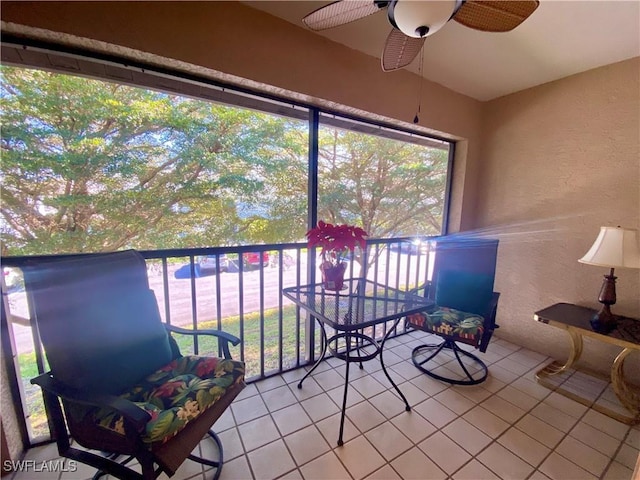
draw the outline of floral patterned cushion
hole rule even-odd
[[[151,415],[151,419],[146,425],[146,432],[142,440],[149,445],[165,442],[185,427],[189,421],[193,420],[222,397],[229,387],[244,380],[245,367],[243,362],[212,357],[186,356],[174,360],[147,377],[143,381],[119,396],[135,403]],[[93,412],[95,423],[104,428],[124,435],[123,417],[111,410],[102,409]]]
[[[437,306],[435,310],[428,312],[422,312],[408,316],[408,323],[415,328],[449,338],[453,340],[477,346],[481,340],[484,330],[484,318],[479,315],[465,312],[451,308]]]

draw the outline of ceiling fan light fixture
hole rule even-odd
[[[462,0],[439,0],[423,1],[401,0],[392,0],[389,4],[387,9],[389,20],[393,26],[409,37],[418,38],[422,38],[431,35],[436,32],[446,24],[462,5]]]

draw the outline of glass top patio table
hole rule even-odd
[[[345,332],[358,330],[425,310],[433,306],[433,302],[424,297],[383,285],[364,278],[346,279],[344,289],[340,291],[325,290],[322,283],[284,288],[281,292],[296,304],[309,312],[319,320],[336,330]]]

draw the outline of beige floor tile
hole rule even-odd
[[[416,405],[420,403],[429,397],[426,393],[409,381],[397,385],[398,387],[403,394],[406,398],[410,406]],[[398,397],[398,401],[403,409],[405,408],[404,402]],[[397,393],[391,385],[388,391],[390,391],[397,395]]]
[[[432,396],[450,387],[446,384],[432,378],[425,374],[422,375],[414,378],[410,381],[412,383],[427,394],[427,395]]]
[[[436,431],[436,427],[414,411],[404,412],[392,419],[391,422],[405,435],[414,443],[418,443],[432,434]]]
[[[511,357],[509,356],[495,363],[494,366],[496,366],[505,369],[519,377],[523,375],[533,367],[527,365],[523,365],[511,359]]]
[[[471,456],[465,450],[441,432],[437,432],[418,445],[421,450],[443,470],[449,475],[456,471],[470,460]]]
[[[222,471],[220,476],[220,480],[250,480],[254,478],[251,472],[246,456],[242,456],[224,463]],[[205,474],[205,478],[208,480],[213,478],[214,472],[213,470],[208,470]]]
[[[566,436],[554,451],[577,464],[594,475],[599,477],[603,473],[609,462],[609,458],[589,446],[570,436]]]
[[[439,393],[433,397],[448,408],[459,415],[461,415],[473,408],[476,404],[452,388]]]
[[[341,410],[342,406],[344,395],[344,386],[340,386],[326,392],[336,406]],[[349,386],[347,394],[347,408],[361,402],[366,400],[357,390]]]
[[[632,480],[633,474],[633,470],[619,463],[614,461],[610,465],[601,480]]]
[[[216,433],[220,433],[225,431],[236,426],[234,418],[231,409],[226,409],[222,415],[218,418],[214,424],[213,428]]]
[[[538,469],[552,480],[594,480],[598,478],[555,452],[550,454],[548,458],[543,463]]]
[[[350,388],[354,388],[356,390],[365,398],[369,398],[379,394],[387,390],[390,386],[388,380],[383,384],[376,380],[372,375],[369,375],[350,382]]]
[[[37,467],[38,471],[22,472],[13,477],[19,479],[26,478],[30,475],[31,479],[42,480],[53,478],[63,480],[83,480],[90,479],[96,474],[97,469],[88,465],[84,464],[68,459],[57,458],[53,460],[53,464],[50,460],[45,461],[46,465],[50,465],[53,471],[51,472],[43,471],[44,464],[39,463]],[[189,466],[176,472],[176,475],[181,475],[184,479],[187,472],[192,471],[191,476],[198,472],[191,470],[192,465]],[[60,462],[61,471],[56,469],[56,462]],[[197,464],[200,468],[200,472],[202,472],[202,466]],[[11,478],[9,475],[5,478]],[[188,462],[192,464],[196,462]]]
[[[491,438],[486,435],[462,418],[459,418],[442,429],[445,434],[466,450],[473,455],[475,455],[488,445],[491,441]]]
[[[315,426],[311,425],[285,437],[284,439],[296,463],[300,466],[316,458],[330,450],[330,446]]]
[[[537,417],[545,422],[566,433],[570,431],[577,422],[577,418],[571,416],[546,403],[542,402],[531,410],[531,414]]]
[[[627,444],[623,444],[615,458],[616,461],[631,469],[634,469],[637,462],[640,454],[639,450],[634,448]]]
[[[336,446],[339,434],[340,420],[341,414],[338,413],[316,423],[316,425],[326,440],[332,448]],[[343,441],[346,442],[360,434],[359,430],[354,425],[346,416],[344,423]]]
[[[451,477],[455,480],[500,480],[496,474],[488,469],[478,461],[473,459]]]
[[[225,462],[233,459],[244,454],[244,449],[237,429],[234,428],[218,434],[223,446],[224,458]],[[202,451],[203,457],[210,458],[210,454],[206,453],[207,449],[211,449],[208,442],[203,441],[200,445]]]
[[[306,412],[313,421],[316,422],[340,411],[340,409],[325,392],[321,394],[302,401],[300,403]]]
[[[246,386],[235,399],[236,402],[256,395],[259,393],[255,383],[247,385]]]
[[[552,450],[513,426],[499,438],[498,442],[512,452],[536,468]]]
[[[385,464],[385,460],[376,450],[365,437],[361,435],[347,442],[341,447],[334,449],[334,452],[342,462],[355,480],[361,479],[377,470]]]
[[[576,425],[570,432],[569,434],[573,437],[588,445],[609,457],[613,457],[621,443],[620,440],[609,435],[584,422],[580,421]]]
[[[278,480],[304,480],[301,473],[298,469],[296,469],[280,477],[278,477]]]
[[[637,449],[640,449],[640,426],[636,426],[632,428],[631,428],[625,440],[625,443]]]
[[[390,389],[369,399],[369,402],[388,419],[392,418],[405,410],[404,402],[396,395],[394,391]]]
[[[552,393],[552,391],[536,382],[528,379],[524,377],[521,377],[511,383],[511,386],[517,389],[538,400],[542,400]]]
[[[250,421],[239,426],[238,431],[242,440],[244,447],[247,452],[254,450],[279,438],[280,435],[276,426],[270,416],[266,415],[257,419]]]
[[[388,461],[392,460],[409,449],[413,447],[413,443],[399,430],[390,422],[386,422],[365,433],[365,436],[369,441],[384,457]]]
[[[305,480],[342,480],[351,478],[349,474],[336,455],[331,451],[325,454],[301,467],[300,470]]]
[[[231,406],[236,423],[238,425],[242,424],[267,414],[268,411],[262,399],[259,395],[256,395],[243,400],[233,402]]]
[[[548,357],[539,353],[529,350],[525,349],[521,349],[506,357],[509,359],[517,362],[530,369],[535,367],[541,363],[546,361]]]
[[[575,418],[579,418],[583,416],[585,412],[590,408],[577,402],[556,392],[552,392],[549,396],[544,399],[543,403],[547,404]]]
[[[346,410],[346,415],[357,428],[363,433],[383,423],[386,419],[373,405],[368,402],[362,402],[351,407]]]
[[[504,387],[507,383],[493,376],[492,377],[491,370],[486,380],[482,383],[482,387],[491,392],[495,393]]]
[[[458,417],[457,415],[435,399],[431,398],[413,407],[413,410],[417,412],[434,425],[439,428],[443,427]]]
[[[491,392],[480,385],[475,385],[471,386],[452,386],[452,389],[458,393],[464,396],[476,404],[480,403],[490,396],[491,396],[492,392]]]
[[[284,442],[281,439],[248,453],[247,456],[256,480],[261,479],[274,479],[295,468],[295,463],[288,452]]]
[[[590,409],[582,418],[581,421],[586,423],[602,431],[615,438],[622,440],[625,438],[630,427],[625,424],[594,410]]]
[[[448,475],[443,471],[421,451],[415,448],[410,450],[393,461],[391,465],[400,475],[405,480],[430,480],[445,479]]]
[[[491,366],[490,371],[490,376],[507,384],[509,384],[521,376],[508,370],[499,365],[499,361]]]
[[[404,361],[394,365],[390,369],[406,380],[410,380],[420,375],[424,374],[411,362]]]
[[[476,457],[477,459],[503,479],[525,479],[533,472],[534,468],[529,464],[508,450],[498,443],[493,443]]]
[[[281,376],[277,375],[278,376],[273,376],[257,382],[255,384],[259,392],[266,392],[275,388],[282,386],[286,384]]]
[[[495,395],[488,398],[483,402],[480,405],[502,419],[510,423],[515,422],[525,414],[525,411],[517,406]]]
[[[300,405],[298,403],[272,413],[272,416],[282,436],[283,435],[287,435],[295,431],[310,425],[312,421]]]
[[[344,378],[340,375],[333,369],[331,369],[318,373],[314,372],[311,377],[326,391],[330,390],[339,386],[344,386]],[[304,383],[303,386],[304,389]]]
[[[533,438],[550,448],[554,448],[561,441],[564,436],[564,432],[555,428],[544,421],[533,415],[528,414],[515,424],[515,427],[519,429]]]
[[[367,477],[366,476],[366,480],[402,480],[398,473],[388,464],[384,465],[384,466]]]
[[[518,407],[526,411],[530,410],[539,403],[539,400],[516,388],[508,384],[506,387],[499,391],[496,395]]]
[[[544,474],[538,470],[536,470],[529,478],[528,480],[550,480],[549,477]]]
[[[293,404],[297,402],[297,400],[287,385],[285,385],[266,391],[262,395],[263,400],[269,411],[272,412]]]
[[[307,377],[304,381],[301,388],[297,387],[298,383],[294,383],[290,385],[290,389],[292,393],[299,401],[305,399],[310,398],[324,392],[323,388],[311,377]]]
[[[506,430],[509,428],[510,424],[480,406],[477,406],[463,415],[463,418],[490,437],[495,439]]]

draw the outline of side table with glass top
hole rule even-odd
[[[625,360],[633,353],[640,354],[640,320],[622,316],[617,316],[617,325],[615,329],[607,334],[599,333],[593,330],[589,321],[597,311],[587,307],[566,303],[558,303],[534,313],[534,320],[565,330],[569,337],[571,346],[568,359],[564,364],[554,361],[537,372],[536,377],[539,383],[620,421],[630,424],[640,424],[640,391],[624,380],[624,368]],[[583,350],[583,343],[582,338],[585,336],[601,342],[611,344],[622,348],[621,352],[617,355],[611,367],[610,379],[612,387],[621,404],[628,411],[630,415],[621,415],[616,412],[589,401],[566,390],[562,386],[558,386],[552,381],[553,377],[569,370],[579,359]]]
[[[383,356],[384,345],[391,333],[395,331],[402,317],[432,308],[433,302],[423,297],[362,278],[345,280],[345,289],[338,291],[324,290],[322,283],[289,287],[282,290],[283,295],[316,319],[320,325],[322,342],[322,351],[314,365],[298,383],[298,388],[302,388],[303,381],[314,371],[324,358],[328,350],[332,355],[345,361],[346,365],[345,379],[338,444],[343,446],[343,431],[349,381],[349,363],[358,363],[363,368],[362,362],[379,357],[383,372],[395,390],[404,402],[406,411],[411,410],[408,401],[389,374],[384,363]],[[383,324],[393,320],[393,325],[384,331]],[[329,336],[324,328],[331,330]],[[375,339],[382,336],[381,341]]]

